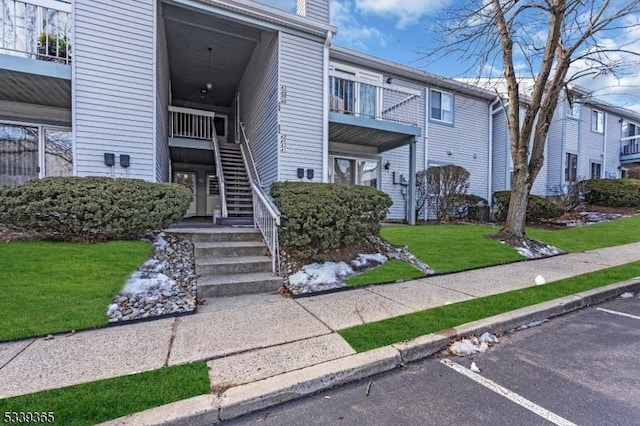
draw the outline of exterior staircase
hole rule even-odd
[[[166,230],[175,235],[191,240],[195,247],[195,268],[197,276],[197,296],[202,298],[246,294],[275,292],[282,286],[282,278],[272,273],[272,260],[259,230],[252,228],[213,227],[215,228],[175,228]]]
[[[228,217],[219,219],[219,224],[253,224],[253,213],[252,190],[247,172],[239,145],[234,143],[219,143],[219,149],[225,183],[225,192],[227,207]]]

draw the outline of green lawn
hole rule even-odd
[[[350,278],[346,281],[346,285],[353,287],[376,284],[394,282],[398,280],[404,280],[424,277],[426,275],[421,271],[409,264],[400,260],[392,259],[384,264],[363,273]]]
[[[628,264],[614,267],[547,284],[438,307],[377,322],[357,326],[340,331],[341,335],[358,353],[447,329],[452,327],[532,305],[640,276],[640,261]]]
[[[107,324],[106,309],[132,272],[144,262],[151,250],[151,244],[140,241],[116,241],[107,243],[85,244],[42,242],[22,242],[0,243],[0,269],[2,276],[0,283],[0,313],[0,341],[94,327]]]
[[[195,363],[110,379],[4,399],[0,399],[0,413],[13,412],[52,412],[55,418],[55,424],[64,425],[93,425],[143,410],[211,392],[206,363]]]
[[[546,230],[531,228],[527,229],[528,235],[533,238],[563,249],[569,252],[581,252],[601,248],[632,243],[640,241],[640,215],[598,224],[570,228],[557,230]]]
[[[511,262],[524,259],[515,250],[499,242],[485,238],[485,235],[497,233],[500,228],[484,225],[425,225],[423,226],[387,226],[382,228],[381,236],[390,243],[396,245],[407,245],[411,253],[439,273],[446,273]]]

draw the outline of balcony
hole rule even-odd
[[[375,84],[367,82],[357,81],[331,75],[330,80],[329,116],[331,141],[372,147],[381,152],[401,146],[406,144],[408,140],[420,134],[420,107],[423,100],[420,91],[389,84]]]
[[[0,21],[0,54],[62,64],[71,64],[71,32],[72,28],[71,7],[71,1],[53,0],[1,0]]]
[[[640,135],[625,137],[621,139],[620,161],[622,164],[635,163],[640,163]]]

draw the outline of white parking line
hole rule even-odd
[[[576,426],[575,424],[543,408],[523,397],[472,371],[446,358],[441,360],[441,363],[447,366],[494,392],[504,397],[547,420],[557,425],[566,426]]]
[[[640,320],[640,317],[638,316],[633,315],[621,312],[611,310],[602,308],[595,308],[598,310],[602,312],[608,313],[616,315],[630,318]]]

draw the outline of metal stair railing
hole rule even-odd
[[[279,269],[278,228],[281,223],[281,214],[264,189],[262,188],[254,159],[249,146],[249,142],[242,122],[240,122],[241,138],[240,148],[245,166],[247,170],[252,190],[254,226],[259,229],[268,248],[272,257],[272,268],[274,273],[278,273]]]

